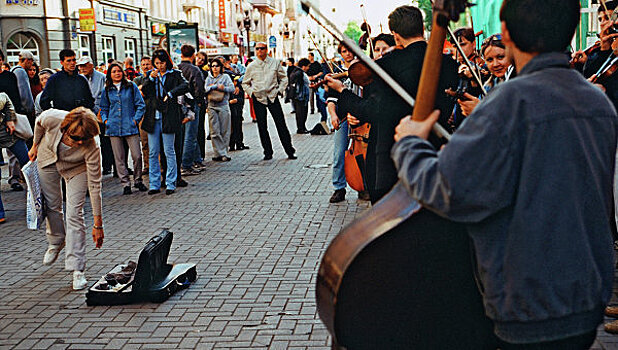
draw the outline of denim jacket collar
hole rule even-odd
[[[538,55],[528,62],[518,74],[520,76],[542,70],[548,68],[569,68],[569,61],[567,57],[564,53],[558,52],[551,52],[549,53],[543,53]]]

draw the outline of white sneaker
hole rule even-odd
[[[46,252],[43,259],[43,265],[48,266],[54,263],[57,259],[61,250],[64,248],[65,244],[64,241],[62,244],[58,245],[54,245],[50,244],[47,251]]]
[[[85,277],[85,273],[80,271],[75,270],[73,273],[73,290],[81,290],[87,287],[87,283],[88,283]]]

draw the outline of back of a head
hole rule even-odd
[[[195,50],[194,46],[187,44],[183,44],[181,47],[181,53],[182,57],[187,58],[191,58],[195,52]]]
[[[298,61],[298,67],[302,68],[303,67],[308,66],[312,63],[307,58],[303,58]]]
[[[126,57],[124,63],[126,67],[133,67],[134,65],[134,61],[132,57]]]
[[[571,42],[580,18],[580,0],[504,0],[500,13],[500,20],[505,23],[512,40],[519,50],[529,53],[564,52]]]
[[[401,37],[406,38],[422,37],[424,32],[423,16],[421,12],[416,6],[405,5],[397,8],[388,15],[388,24],[391,31],[400,35]]]

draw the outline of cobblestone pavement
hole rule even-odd
[[[198,265],[198,279],[189,289],[179,292],[162,304],[145,303],[125,306],[101,307],[86,307],[84,292],[71,291],[71,273],[63,270],[63,254],[52,267],[41,266],[42,256],[47,246],[43,232],[26,230],[24,193],[10,192],[6,183],[6,166],[3,172],[2,194],[9,219],[0,229],[0,348],[31,349],[152,349],[175,348],[220,349],[329,349],[330,337],[317,317],[314,286],[320,257],[336,233],[369,205],[350,194],[344,203],[329,205],[333,136],[292,135],[299,159],[288,161],[276,135],[274,123],[269,126],[275,152],[273,161],[263,161],[256,126],[247,119],[244,124],[245,140],[252,149],[231,153],[232,161],[228,163],[209,163],[203,174],[188,177],[189,187],[179,189],[172,196],[138,193],[124,197],[118,180],[108,176],[104,180],[104,205],[105,241],[103,249],[95,250],[88,233],[86,276],[91,284],[116,264],[136,259],[146,240],[166,227],[175,233],[169,260],[173,262],[192,262]],[[618,349],[618,337],[601,332],[594,349]],[[297,130],[292,114],[285,119],[291,132]],[[318,115],[311,115],[307,124],[311,128],[317,121]],[[86,201],[87,223],[91,223],[90,206]]]

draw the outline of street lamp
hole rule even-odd
[[[295,34],[297,30],[297,22],[294,20],[290,20],[289,18],[285,17],[283,20],[283,24],[280,26],[279,31],[280,35],[281,35],[283,40],[287,39],[291,39],[295,40]],[[292,48],[291,53],[293,57],[294,55],[294,45],[292,45]]]
[[[247,58],[251,57],[250,46],[250,31],[252,28],[257,29],[257,25],[259,21],[260,17],[260,12],[257,8],[252,11],[252,5],[247,2],[241,2],[242,13],[236,13],[235,19],[237,26],[242,33],[242,29],[246,30],[247,44]]]

